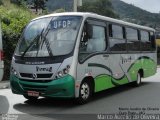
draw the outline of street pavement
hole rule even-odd
[[[84,105],[77,105],[72,101],[74,100],[66,99],[55,99],[43,98],[39,98],[39,100],[34,103],[32,103],[26,100],[23,96],[19,95],[12,94],[11,90],[9,88],[1,89],[0,90],[0,114],[2,114],[2,118],[0,115],[0,120],[5,117],[6,114],[10,114],[15,115],[20,119],[25,120],[31,119],[40,120],[46,119],[47,120],[68,120],[82,119],[84,120],[85,118],[89,119],[89,118],[93,120],[94,118],[98,120],[97,115],[102,114],[113,114],[129,112],[136,112],[138,111],[141,112],[142,108],[144,112],[149,113],[160,113],[160,68],[158,68],[157,73],[156,75],[143,79],[142,80],[142,85],[139,87],[133,87],[129,85],[126,85],[115,88],[97,93],[93,96],[92,101]],[[16,119],[16,116],[8,116],[11,117],[15,117]]]
[[[9,80],[5,80],[7,81],[0,81],[0,89],[5,89],[10,87]]]

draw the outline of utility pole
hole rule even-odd
[[[76,12],[77,12],[77,8],[78,6],[82,6],[82,0],[73,0],[73,11]]]

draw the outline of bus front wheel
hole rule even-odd
[[[90,82],[86,81],[83,81],[81,84],[79,92],[79,96],[76,100],[77,103],[80,104],[84,104],[88,102],[90,100],[92,92],[91,86]]]

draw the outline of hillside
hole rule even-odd
[[[111,0],[113,6],[116,13],[119,14],[120,18],[121,19],[126,21],[133,22],[139,24],[148,26],[152,27],[159,26],[160,28],[160,14],[155,13],[151,13],[147,11],[141,9],[131,4],[128,4],[122,1],[118,0]]]
[[[72,11],[73,7],[72,8],[73,2],[73,0],[57,0],[59,1],[55,0],[48,0],[48,2],[46,4],[48,11],[51,12],[56,10],[60,8],[62,8],[66,10],[67,11]]]
[[[128,4],[120,0],[110,0],[114,9],[115,13],[119,15],[120,19],[122,19],[122,20],[135,23],[148,26],[153,27],[153,28],[158,27],[160,28],[160,14],[155,13],[151,13],[135,6],[131,4]],[[62,8],[66,10],[67,11],[72,11],[73,0],[48,0],[48,1],[46,5],[49,12],[51,12],[57,9]],[[87,2],[94,2],[97,0],[83,0],[83,4],[85,4]]]

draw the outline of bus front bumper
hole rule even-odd
[[[69,75],[67,75],[64,77],[54,80],[53,80],[50,82],[45,83],[37,82],[22,81],[22,80],[13,75],[11,75],[10,78],[10,82],[11,88],[13,93],[16,94],[27,95],[28,91],[34,91],[39,93],[39,96],[48,97],[66,98],[74,98],[75,96],[75,82],[73,77]]]

